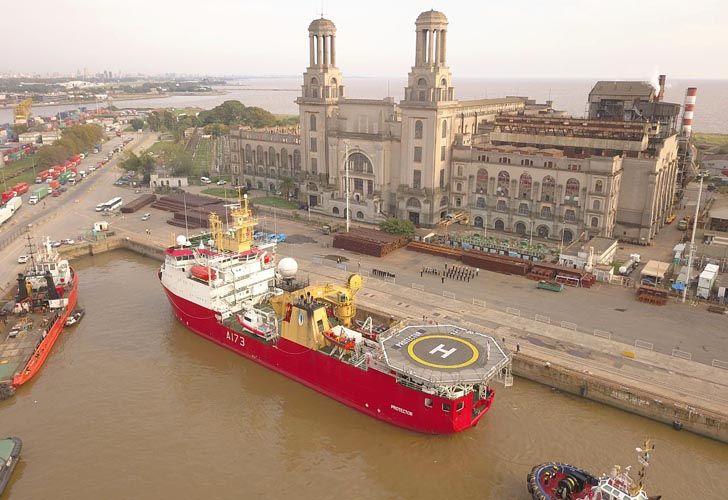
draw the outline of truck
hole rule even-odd
[[[66,171],[59,176],[59,183],[65,185],[71,177],[72,172],[68,171]]]
[[[9,190],[2,193],[0,203],[4,203],[12,198],[16,196],[16,194],[14,190]]]
[[[13,197],[7,201],[5,205],[0,209],[0,224],[4,223],[13,216],[22,205],[22,199],[19,197]]]
[[[48,186],[51,190],[55,190],[59,188],[61,184],[62,183],[58,180],[52,180],[48,185]]]
[[[51,190],[50,186],[43,186],[37,188],[32,191],[29,200],[29,204],[37,204],[41,200],[50,194]]]
[[[619,267],[619,274],[623,276],[629,275],[637,266],[640,262],[641,257],[640,254],[630,254],[629,258],[624,264]]]

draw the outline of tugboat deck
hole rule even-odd
[[[57,314],[31,313],[21,317],[12,315],[6,316],[6,324],[0,323],[0,382],[10,382],[16,372],[21,371],[35,351],[37,346],[43,338],[43,334],[55,320]]]
[[[404,375],[432,384],[443,385],[485,383],[500,375],[501,370],[509,366],[510,356],[494,337],[452,325],[425,325],[409,324],[404,326],[397,326],[381,335],[380,344],[384,359],[389,368]]]

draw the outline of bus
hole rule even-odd
[[[96,211],[113,211],[117,209],[122,206],[122,197],[115,197],[104,203],[98,204],[96,207]]]

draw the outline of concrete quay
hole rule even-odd
[[[484,307],[481,302],[469,303],[431,293],[425,293],[400,284],[369,278],[356,300],[363,307],[396,317],[420,318],[439,323],[454,323],[481,330],[505,340],[513,355],[513,373],[518,376],[579,396],[728,443],[728,371],[649,350],[638,349],[627,351],[624,344],[604,338],[586,336],[580,332]],[[65,256],[72,259],[118,249],[125,249],[162,261],[165,247],[140,235],[126,233],[92,244],[75,245],[61,250]],[[350,272],[316,262],[299,261],[300,272],[307,273],[312,280],[343,282]]]

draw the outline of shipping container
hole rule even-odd
[[[22,182],[24,183],[19,183],[14,186],[13,186],[12,190],[19,196],[26,193],[29,189],[29,187],[28,183]]]

